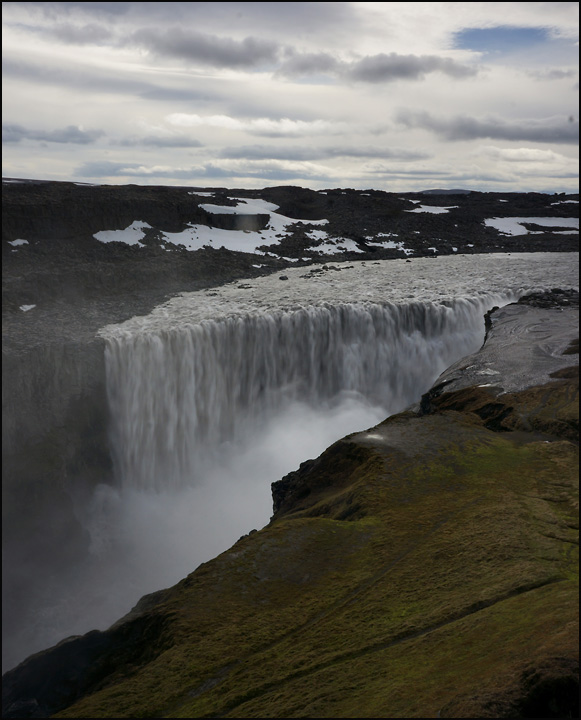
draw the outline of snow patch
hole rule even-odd
[[[210,213],[215,214],[264,214],[273,212],[277,210],[279,206],[264,200],[260,199],[228,198],[232,200],[236,200],[238,204],[234,206],[230,206],[207,204],[200,205],[201,208]]]
[[[405,247],[403,241],[398,242],[390,240],[385,240],[381,241],[377,240],[372,236],[368,236],[366,239],[375,246],[387,249],[396,249],[402,251],[407,255],[413,254],[414,250]],[[378,233],[376,238],[385,237],[398,237],[398,235],[394,233]]]
[[[95,239],[103,243],[120,242],[133,246],[146,247],[140,242],[145,235],[144,231],[152,228],[149,224],[143,221],[135,221],[124,230],[113,230],[101,231],[94,234]]]
[[[579,229],[579,218],[559,218],[537,217],[505,217],[503,218],[492,218],[484,220],[484,224],[488,227],[493,227],[503,234],[510,235],[537,234],[543,231],[529,231],[523,225],[523,223],[531,223],[546,227],[570,227],[574,229],[567,231],[555,231],[555,233],[564,234],[576,234]]]
[[[188,250],[197,250],[203,247],[224,248],[228,250],[249,253],[266,254],[259,247],[279,244],[280,240],[291,232],[291,226],[297,223],[313,225],[323,225],[329,222],[325,219],[316,221],[290,218],[275,212],[279,206],[261,199],[231,198],[237,202],[237,206],[225,206],[206,204],[199,206],[204,210],[213,214],[236,214],[241,215],[270,214],[270,219],[266,228],[260,231],[249,231],[227,230],[219,228],[213,228],[203,225],[192,225],[180,233],[163,233],[164,241],[184,247]],[[310,233],[320,233],[326,238],[326,232],[313,230]]]
[[[291,226],[297,223],[321,226],[329,222],[325,219],[313,221],[286,217],[275,212],[279,206],[260,199],[232,198],[238,204],[234,206],[225,206],[210,204],[199,205],[201,208],[213,214],[234,214],[245,215],[266,214],[271,215],[267,227],[260,231],[230,230],[219,228],[213,228],[199,224],[191,224],[182,231],[175,233],[166,232],[160,233],[162,241],[161,248],[169,252],[168,244],[194,251],[204,247],[223,248],[231,251],[248,253],[265,254],[259,247],[279,244],[280,240],[291,232]],[[94,237],[101,242],[123,242],[130,245],[145,246],[141,241],[145,235],[144,231],[152,228],[149,224],[142,221],[135,221],[125,230],[103,231],[96,233]],[[327,235],[324,231],[310,230],[312,239],[326,239]]]
[[[440,214],[447,213],[451,209],[459,207],[460,206],[448,206],[444,207],[432,206],[420,205],[420,206],[411,210],[405,210],[405,212],[416,213],[425,213]]]
[[[312,251],[327,254],[336,254],[346,252],[356,252],[361,253],[363,252],[352,239],[341,238],[332,238],[326,243],[312,248]]]
[[[310,230],[305,233],[306,236],[313,240],[324,240],[328,238],[328,234],[326,231],[318,230]]]

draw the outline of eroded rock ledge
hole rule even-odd
[[[487,340],[481,351],[449,369],[419,405],[364,432],[350,435],[273,486],[274,516],[268,527],[244,537],[228,551],[202,566],[173,588],[143,598],[135,609],[107,631],[70,639],[32,657],[4,676],[3,717],[576,717],[578,707],[578,295],[553,293],[493,312]],[[534,384],[523,379],[532,367]]]

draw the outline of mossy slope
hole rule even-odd
[[[270,526],[245,538],[152,602],[140,615],[164,618],[157,656],[117,663],[84,697],[54,717],[563,717],[575,712],[578,682],[578,451],[570,436],[579,381],[567,376],[545,387],[504,396],[503,428],[478,414],[483,392],[442,399],[442,406],[421,417],[409,412],[393,417],[370,431],[349,436],[284,480],[277,511]]]

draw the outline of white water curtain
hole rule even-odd
[[[347,304],[304,308],[297,311],[255,315],[203,322],[166,331],[146,332],[109,338],[106,351],[107,379],[112,422],[111,439],[117,473],[123,486],[149,490],[168,490],[196,484],[196,480],[228,447],[240,445],[250,432],[257,431],[284,406],[296,400],[317,407],[331,405],[346,393],[355,393],[393,414],[416,400],[451,362],[479,348],[484,336],[483,314],[499,299],[495,296],[482,296],[475,299],[458,299],[448,303],[370,304]]]

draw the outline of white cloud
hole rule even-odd
[[[205,125],[211,127],[245,132],[255,135],[270,137],[317,135],[338,131],[337,125],[324,120],[305,121],[286,118],[278,119],[267,118],[239,119],[224,115],[201,116],[197,114],[175,113],[167,116],[167,121],[173,125],[185,127],[197,127]]]
[[[481,149],[482,154],[501,160],[509,162],[557,163],[564,162],[574,162],[573,160],[551,150],[525,147],[515,148],[500,148],[492,146],[488,146]]]

